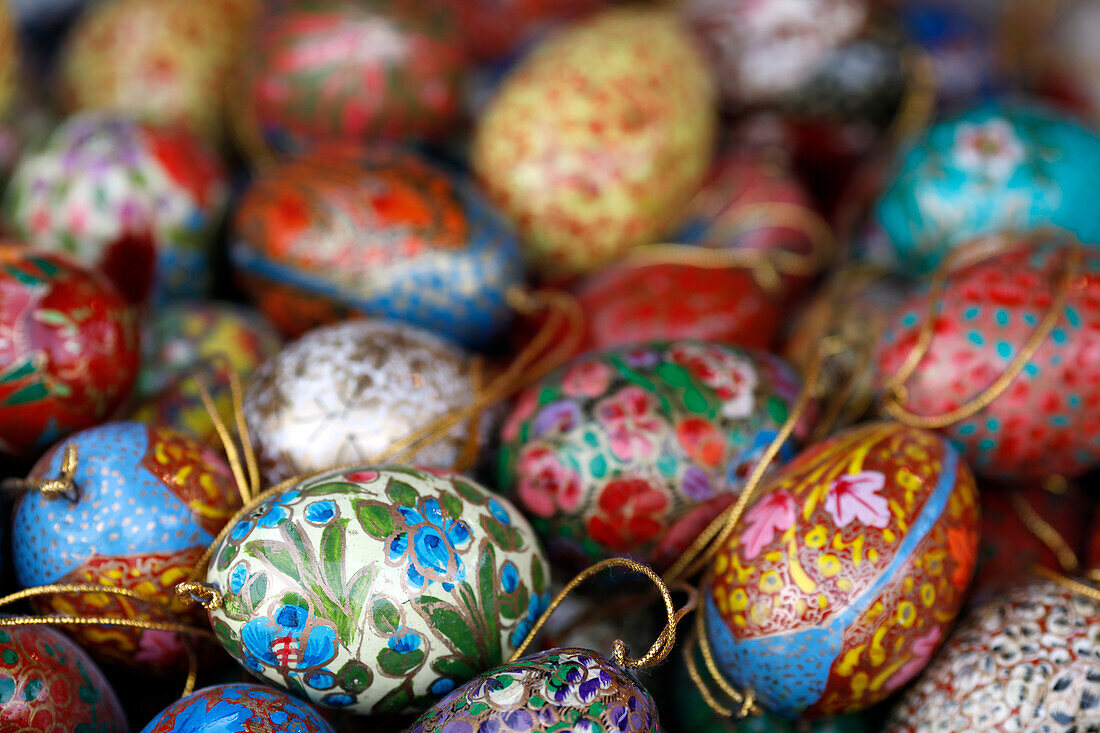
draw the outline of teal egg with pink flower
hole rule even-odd
[[[749,473],[787,418],[800,390],[800,378],[794,368],[770,354],[731,346],[684,340],[637,345],[583,355],[521,394],[502,430],[499,477],[529,517],[556,562],[578,567],[609,556],[626,554],[660,567],[669,565],[709,522],[736,498]],[[787,444],[776,458],[776,466],[793,454],[793,445]]]
[[[206,580],[222,597],[209,617],[224,648],[253,674],[323,708],[373,716],[397,715],[421,710],[470,679],[507,659],[524,639],[549,602],[548,565],[530,525],[510,502],[461,476],[406,467],[365,467],[325,472],[282,488],[240,519],[214,550]]]

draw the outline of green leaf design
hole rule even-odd
[[[451,494],[441,493],[440,498],[443,505],[450,517],[457,520],[461,518],[463,513],[463,506],[461,500],[457,497]]]
[[[400,614],[398,609],[392,602],[387,599],[380,599],[375,601],[373,608],[373,617],[376,628],[382,633],[386,635],[391,635],[395,633],[401,624]]]
[[[8,396],[4,401],[4,405],[19,405],[37,401],[45,398],[49,396],[49,390],[43,382],[36,382],[23,388]]]
[[[485,503],[485,494],[466,482],[458,480],[454,480],[453,485],[456,490],[463,499],[471,504],[480,505]]]
[[[384,539],[394,532],[395,526],[394,520],[389,507],[384,505],[365,501],[354,502],[354,509],[358,520],[365,532],[377,538]]]
[[[266,574],[260,572],[252,582],[249,589],[249,599],[253,609],[261,603],[266,594],[268,586],[268,580]]]
[[[493,517],[483,516],[481,520],[481,527],[491,538],[494,544],[507,551],[519,551],[524,549],[526,543],[521,533],[513,527],[506,527]]]
[[[292,580],[301,581],[299,570],[291,554],[284,544],[273,541],[265,541],[257,540],[245,544],[245,553],[257,559],[264,561]]]
[[[337,591],[343,590],[344,582],[343,578],[344,570],[343,557],[344,553],[347,519],[341,519],[328,524],[322,534],[321,543],[321,552],[324,565],[325,576],[331,588]]]
[[[347,589],[347,596],[352,617],[358,619],[362,613],[362,609],[366,604],[375,575],[375,570],[373,566],[367,566],[356,576]]]
[[[357,694],[367,689],[373,683],[373,674],[369,667],[355,660],[350,660],[341,667],[336,676],[336,682],[342,689],[353,694]]]
[[[415,506],[419,498],[419,494],[410,484],[392,478],[386,490],[387,495],[396,503],[399,505],[408,507]]]
[[[243,657],[243,650],[241,644],[227,624],[219,619],[215,619],[213,629],[222,646],[233,656],[239,658]]]
[[[526,586],[521,585],[511,594],[502,596],[500,606],[500,617],[511,620],[517,619],[526,613],[529,598],[529,594]]]
[[[396,688],[382,698],[375,706],[374,712],[379,715],[391,715],[404,712],[412,700],[412,696],[409,689],[410,685],[407,681],[405,684],[400,687]]]
[[[434,660],[431,666],[434,671],[441,675],[454,679],[460,683],[470,679],[478,675],[480,671],[476,667],[465,660],[458,657],[449,656]]]
[[[498,575],[495,556],[495,550],[492,543],[485,543],[479,561],[480,611],[484,617],[486,635],[485,642],[486,646],[485,651],[489,659],[495,663],[502,659],[499,618],[496,590]]]
[[[456,610],[444,601],[423,595],[420,599],[420,604],[432,626],[448,640],[456,651],[468,659],[475,660],[479,658],[480,652],[475,634]]]
[[[285,534],[291,541],[300,558],[307,560],[314,557],[311,546],[307,545],[306,541],[297,525],[292,521],[283,521],[279,525]]]
[[[59,311],[50,309],[41,309],[35,312],[35,318],[44,324],[59,327],[72,325],[67,315]]]
[[[418,649],[402,654],[386,646],[377,654],[377,661],[382,671],[389,675],[397,677],[404,676],[421,665],[425,658],[424,650]]]
[[[533,591],[537,594],[541,595],[545,589],[546,577],[542,563],[538,554],[534,554],[532,561],[532,567],[531,567],[533,582]]]

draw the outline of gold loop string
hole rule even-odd
[[[741,719],[763,713],[756,700],[755,692],[750,689],[742,691],[730,684],[721,671],[714,656],[705,627],[705,606],[696,613],[694,628],[690,640],[691,644],[685,648],[685,659],[688,664],[689,675],[707,704],[716,712],[726,717],[734,717]],[[692,654],[696,642],[703,658],[705,667],[712,681],[729,700],[739,707],[736,711],[720,705],[711,694],[698,669]]]
[[[195,374],[193,379],[202,401],[220,439],[229,465],[233,473],[236,485],[242,504],[246,504],[252,494],[235,441],[221,417],[214,402],[209,389],[201,375]],[[237,401],[237,396],[233,394],[234,404],[234,413],[239,414],[243,411],[236,409],[238,404],[244,404]]]
[[[1028,501],[1020,490],[1011,490],[1008,495],[1010,505],[1028,531],[1043,543],[1056,557],[1064,572],[1075,575],[1079,568],[1079,561],[1076,554],[1059,532],[1051,525],[1045,521]]]
[[[186,605],[197,603],[209,612],[215,611],[223,606],[223,596],[213,585],[197,581],[185,581],[176,585],[175,589],[178,599]]]
[[[58,476],[54,478],[33,479],[25,478],[7,478],[0,485],[0,490],[13,493],[17,492],[36,491],[42,494],[46,499],[54,499],[63,497],[75,502],[79,500],[78,490],[75,481],[75,475],[78,468],[79,456],[78,449],[75,443],[69,442],[63,448],[62,463]]]
[[[973,243],[972,247],[965,247],[948,257],[934,275],[928,291],[928,306],[914,346],[896,373],[884,381],[882,407],[883,411],[892,418],[911,427],[934,430],[946,427],[970,417],[984,409],[1001,395],[1021,372],[1052,331],[1059,320],[1070,292],[1079,276],[1082,258],[1082,248],[1073,241],[1066,247],[1065,264],[1050,305],[1042,320],[1016,355],[998,378],[976,396],[953,410],[937,415],[919,415],[907,409],[908,391],[905,385],[926,356],[933,340],[936,320],[942,307],[949,274],[953,269],[970,265],[994,255],[1020,248],[1016,246],[1005,247],[1004,237],[994,237]]]
[[[927,52],[916,46],[910,46],[902,56],[902,65],[908,80],[905,91],[894,118],[887,129],[886,139],[891,146],[895,146],[927,127],[935,112],[938,85],[933,60]]]
[[[1067,577],[1057,572],[1042,566],[1035,566],[1035,573],[1040,576],[1052,581],[1065,588],[1079,595],[1086,597],[1095,602],[1100,603],[1100,590],[1084,583]]]

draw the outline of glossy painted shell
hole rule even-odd
[[[439,138],[451,133],[457,122],[463,63],[462,41],[446,4],[429,0],[379,0],[367,3],[350,0],[325,0],[316,3],[290,5],[272,12],[261,22],[254,51],[247,64],[246,101],[265,141],[280,152],[301,152],[325,141],[372,142],[379,140]]]
[[[22,587],[62,583],[95,584],[132,589],[154,599],[178,614],[188,609],[177,600],[174,585],[188,578],[194,565],[241,502],[228,466],[220,456],[191,438],[160,428],[125,422],[105,424],[73,435],[46,453],[30,471],[30,478],[54,478],[60,473],[64,445],[72,443],[78,450],[78,468],[74,476],[77,500],[63,497],[49,499],[33,490],[22,494],[14,510],[12,541],[16,579]],[[86,649],[101,657],[158,672],[183,659],[183,646],[174,634],[155,630],[135,631],[118,627],[87,627],[71,632]],[[38,608],[69,615],[112,616],[165,620],[163,614],[135,602],[106,595],[52,596]]]
[[[120,118],[90,113],[69,119],[51,135],[45,146],[26,155],[17,166],[4,201],[6,222],[31,244],[66,253],[102,270],[126,298],[138,303],[204,295],[209,285],[210,251],[228,200],[227,174],[219,158],[197,138],[180,128],[155,127]]]
[[[408,468],[365,468],[325,473],[290,486],[265,501],[238,523],[216,549],[206,579],[223,593],[223,605],[209,616],[224,647],[253,673],[319,705],[365,715],[397,714],[424,708],[470,678],[501,663],[524,638],[549,601],[547,564],[528,523],[512,505],[460,476]]]
[[[582,649],[557,649],[525,657],[497,668],[454,691],[419,718],[408,733],[471,733],[490,730],[506,730],[542,733],[564,730],[581,730],[593,733],[657,733],[659,728],[657,708],[649,694],[635,678],[598,653]]]
[[[294,733],[332,733],[333,729],[320,715],[298,699],[267,686],[248,684],[223,684],[202,689],[173,703],[142,729],[142,733],[241,733],[245,731],[274,729]]]
[[[359,314],[403,320],[474,346],[488,342],[509,322],[512,313],[505,300],[508,288],[521,284],[522,269],[515,235],[473,187],[411,152],[328,148],[274,168],[251,185],[236,216],[236,243],[232,252],[234,264],[261,308],[283,332],[296,336],[314,326]]]
[[[306,473],[373,459],[398,441],[450,411],[471,403],[476,375],[470,358],[456,347],[418,328],[390,321],[352,321],[315,330],[283,350],[260,369],[244,398],[244,414],[258,449],[262,474],[271,483]],[[480,432],[471,433],[472,426],[464,420],[439,440],[406,455],[410,463],[439,467],[453,466],[471,441],[479,440]]]
[[[702,603],[707,635],[721,670],[737,685],[752,689],[766,710],[788,717],[813,717],[860,711],[881,700],[913,678],[929,661],[961,606],[974,569],[978,540],[978,506],[973,477],[949,442],[934,434],[891,423],[871,423],[839,434],[804,451],[775,475],[743,518],[740,530],[720,550],[703,585]]]
[[[125,733],[128,729],[126,717],[117,697],[99,668],[85,652],[61,632],[48,625],[0,628],[0,728],[6,731],[92,731],[98,733]]]
[[[787,364],[768,354],[690,340],[622,348],[580,357],[521,394],[501,433],[500,479],[525,510],[556,560],[583,566],[608,556],[627,554],[660,566],[669,564],[719,512],[736,497],[747,475],[785,420],[799,390],[798,376]],[[793,447],[786,448],[779,461],[793,454]]]
[[[652,242],[672,233],[704,177],[712,153],[715,128],[714,82],[691,38],[671,14],[653,9],[622,9],[605,12],[558,35],[536,48],[509,77],[478,123],[473,144],[471,165],[503,212],[517,225],[528,257],[543,275],[557,277],[587,272],[610,261],[634,245]]]
[[[941,431],[964,448],[969,463],[977,474],[1006,479],[1043,478],[1052,473],[1075,477],[1100,462],[1100,373],[1095,369],[1097,352],[1100,347],[1100,254],[1085,248],[1078,278],[1070,287],[1065,306],[1049,336],[1006,390],[982,411]],[[946,413],[982,393],[1004,372],[1048,312],[1067,263],[1068,249],[1052,239],[1038,236],[1032,241],[1020,240],[1021,248],[994,256],[952,274],[943,295],[931,345],[906,386],[908,409],[920,415]],[[928,292],[926,288],[905,301],[892,318],[879,349],[878,368],[882,379],[894,374],[912,350],[927,309]]]
[[[1029,231],[1052,225],[1073,231],[1084,243],[1100,243],[1100,220],[1094,215],[1100,201],[1100,136],[1071,119],[1037,105],[998,105],[990,103],[932,126],[922,137],[899,153],[896,174],[888,182],[874,209],[872,232],[869,245],[874,256],[908,275],[931,272],[949,251],[968,240],[1005,231]]]
[[[0,375],[0,453],[31,459],[66,434],[104,421],[128,396],[135,381],[139,359],[137,314],[103,278],[54,253],[26,249],[9,244],[0,244]]]
[[[891,733],[935,731],[949,733],[1013,730],[1064,733],[1100,728],[1100,710],[1096,705],[1100,673],[1100,605],[1049,580],[1035,579],[1003,592],[977,610],[953,632],[934,661],[896,705],[885,729]]]
[[[215,144],[223,141],[226,132],[225,109],[227,81],[238,73],[239,55],[261,4],[255,0],[159,0],[151,4],[142,0],[109,0],[98,2],[83,15],[69,34],[58,61],[62,100],[71,112],[89,109],[111,110],[158,123],[181,123]]]

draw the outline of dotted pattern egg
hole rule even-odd
[[[785,717],[811,717],[856,712],[879,702],[914,677],[931,659],[961,606],[974,569],[978,542],[978,506],[974,479],[954,448],[937,435],[891,423],[871,423],[839,434],[804,451],[770,480],[741,522],[741,529],[720,550],[703,585],[701,603],[707,635],[722,672],[737,685],[754,690],[764,708]]]
[[[1100,729],[1100,709],[1096,705],[1100,673],[1100,605],[1048,580],[1034,579],[1004,592],[975,611],[950,637],[939,655],[896,705],[885,729],[891,733],[913,732],[960,733],[964,731],[1016,730],[1067,733]]]
[[[512,313],[506,302],[507,289],[521,284],[522,268],[515,234],[469,184],[412,153],[329,148],[272,169],[251,185],[236,216],[236,243],[232,252],[233,262],[259,306],[281,330],[295,336],[312,327],[356,314],[401,319],[473,346],[487,343],[507,325]]]
[[[0,243],[0,365],[0,453],[32,458],[64,435],[103,421],[128,397],[136,376],[139,361],[137,313],[101,277],[56,254]]]
[[[94,731],[98,733],[125,733],[128,729],[126,717],[115,693],[101,671],[85,652],[61,632],[51,627],[39,625],[0,629],[0,728],[6,731]]]
[[[164,429],[126,422],[106,424],[74,435],[45,454],[29,473],[31,478],[54,478],[60,473],[64,444],[75,444],[80,464],[74,477],[78,498],[76,503],[65,497],[49,499],[36,492],[27,492],[19,499],[14,510],[12,545],[16,577],[22,587],[61,583],[98,584],[135,590],[160,602],[177,614],[188,610],[176,598],[175,585],[189,577],[194,565],[241,502],[229,468],[219,455],[190,438]],[[162,669],[183,659],[183,646],[174,634],[154,630],[138,631],[116,627],[87,627],[71,632],[85,648],[101,657],[148,669]],[[73,615],[163,619],[163,615],[129,599],[84,594],[77,596],[53,596],[38,602],[41,610]]]
[[[1100,373],[1094,368],[1100,343],[1100,255],[1085,250],[1079,274],[1053,330],[1011,385],[986,408],[941,431],[964,449],[970,464],[978,474],[1008,479],[1029,477],[1041,479],[1052,473],[1075,477],[1100,462]],[[943,296],[930,348],[907,384],[909,410],[920,415],[941,414],[960,406],[987,389],[1007,368],[1049,310],[1067,261],[1067,249],[1038,236],[1033,241],[1023,240],[1018,250],[1000,254],[951,275]],[[877,362],[882,380],[895,372],[911,352],[927,310],[928,293],[926,289],[908,299],[895,314],[880,346]]]
[[[607,556],[629,554],[659,566],[669,565],[708,523],[736,498],[743,482],[788,415],[800,389],[796,372],[783,362],[766,354],[701,342],[683,341],[622,348],[580,357],[521,394],[503,427],[500,463],[501,486],[510,487],[557,561],[582,567]],[[788,444],[778,461],[788,458],[794,451]]]
[[[657,10],[625,9],[606,12],[558,35],[536,48],[505,82],[478,123],[472,148],[472,166],[493,199],[518,227],[528,257],[547,278],[588,272],[620,255],[632,246],[652,242],[670,234],[704,177],[711,158],[716,121],[714,80],[690,37],[672,15]]]
[[[454,691],[416,721],[408,733],[474,733],[478,731],[505,730],[545,733],[564,730],[585,731],[592,733],[659,733],[658,709],[649,694],[635,678],[598,653],[582,649],[556,649],[526,657],[498,668]]]
[[[512,505],[458,475],[384,466],[329,472],[293,485],[269,498],[239,522],[217,548],[206,579],[223,594],[223,605],[209,614],[215,630],[226,649],[253,673],[319,705],[365,715],[393,715],[424,708],[470,678],[501,663],[525,637],[549,601],[546,561],[529,525]]]
[[[270,687],[250,684],[223,684],[202,689],[173,703],[142,729],[142,733],[247,733],[272,730],[289,731],[293,733],[333,733],[333,729],[319,714],[297,699]]]
[[[219,158],[198,139],[181,129],[153,127],[121,118],[92,113],[72,117],[54,132],[43,148],[28,153],[17,166],[5,197],[5,219],[13,229],[33,245],[67,253],[102,270],[125,297],[134,302],[159,302],[204,294],[209,284],[210,251],[227,204],[227,175]]]

